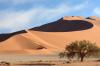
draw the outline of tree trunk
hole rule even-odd
[[[86,57],[86,53],[82,53],[81,51],[80,56],[80,62],[83,62],[84,60],[85,55]]]
[[[84,58],[84,56],[81,56],[81,57],[80,61],[83,62]]]

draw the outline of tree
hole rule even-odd
[[[65,57],[65,53],[64,52],[60,52],[59,55],[60,59],[61,58]]]
[[[99,48],[94,44],[96,43],[90,43],[92,42],[85,40],[81,40],[83,41],[76,41],[72,42],[68,45],[66,45],[65,49],[65,53],[66,51],[68,55],[69,53],[71,58],[72,56],[72,58],[76,56],[77,56],[80,61],[82,62],[83,61],[85,57],[93,55],[99,51]],[[66,56],[65,54],[64,56]]]
[[[70,61],[72,60],[70,59],[74,57],[74,54],[73,53],[69,53],[65,51],[64,52],[60,52],[59,55],[60,58],[66,58],[66,56],[69,60]]]

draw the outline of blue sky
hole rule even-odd
[[[91,16],[95,16],[100,17],[100,0],[0,0],[0,33],[5,33],[17,31],[30,28],[44,24],[49,22],[56,21],[58,19],[59,19],[64,16],[82,16],[86,17]]]

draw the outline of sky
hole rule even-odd
[[[31,28],[45,24],[51,22],[55,21],[65,16],[82,16],[86,17],[91,16],[95,16],[100,17],[100,0],[0,0],[0,34],[3,33],[9,33],[22,30]]]

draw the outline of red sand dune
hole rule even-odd
[[[56,52],[58,52],[64,49],[65,46],[72,41],[79,40],[88,40],[94,42],[96,42],[96,45],[100,47],[100,29],[98,21],[99,21],[99,17],[97,22],[97,18],[93,19],[90,18],[86,19],[82,17],[76,16],[77,17],[72,16],[74,17],[65,17],[55,22],[54,22],[47,24],[37,27],[27,30],[19,31],[14,33],[6,34],[0,34],[0,54],[10,53],[19,54],[52,54]]]

